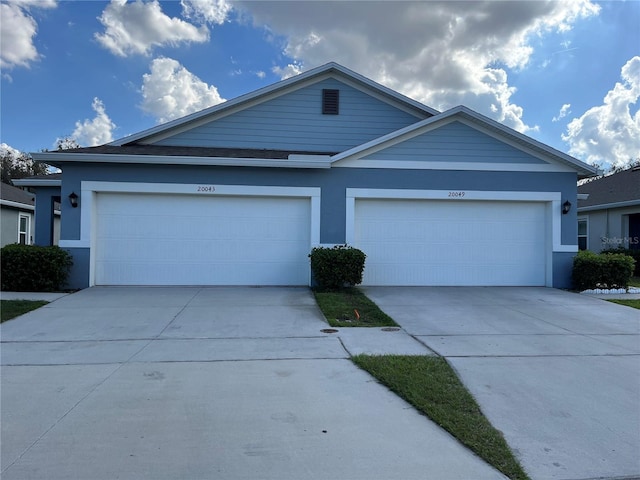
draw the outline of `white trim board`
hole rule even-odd
[[[571,168],[560,165],[546,164],[514,163],[495,163],[473,162],[440,162],[418,161],[380,160],[356,159],[345,159],[333,164],[332,167],[337,168],[364,168],[387,169],[439,170],[468,171],[494,171],[517,172],[575,172]]]

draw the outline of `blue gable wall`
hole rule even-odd
[[[327,79],[203,125],[154,143],[159,145],[210,147],[225,147],[271,149],[298,150],[316,152],[340,152],[414,123],[421,119],[335,79]],[[321,110],[322,102],[322,89],[340,89],[339,115],[323,115]]]
[[[387,148],[378,151],[362,158],[377,160],[411,161],[416,160],[439,162],[515,163],[543,164],[547,163],[537,158],[458,121],[454,121],[438,128]]]

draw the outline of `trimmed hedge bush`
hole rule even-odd
[[[4,247],[0,250],[1,262],[1,290],[6,291],[57,291],[65,284],[69,274],[69,270],[73,263],[72,258],[66,251],[56,246],[39,246],[12,244]]]
[[[622,247],[617,247],[619,248],[604,250],[600,253],[610,254],[614,253],[618,253],[626,255],[631,257],[635,259],[635,263],[634,276],[640,276],[640,249],[629,249]]]
[[[633,275],[635,260],[629,256],[618,253],[608,253],[598,254],[588,251],[581,251],[574,257],[573,266],[573,280],[574,288],[581,290],[600,288],[627,288],[629,284],[630,279]]]
[[[331,248],[325,247],[317,247],[313,248],[309,256],[311,259],[311,266],[314,278],[318,286],[323,289],[337,289],[356,285],[362,283],[362,278],[366,256],[361,250],[345,245],[338,245]]]

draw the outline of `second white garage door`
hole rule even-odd
[[[367,255],[363,285],[504,286],[544,286],[546,269],[546,238],[545,203],[539,202],[355,199],[355,217],[354,246],[363,250]]]
[[[99,285],[309,285],[310,209],[310,198],[281,197],[204,196],[125,193],[98,193],[96,210],[95,283]]]

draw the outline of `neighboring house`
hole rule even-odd
[[[35,207],[34,194],[14,186],[2,183],[0,187],[0,246],[16,243],[25,244],[30,244],[34,243],[35,233],[35,226],[34,217]],[[54,213],[52,240],[51,244],[58,244],[60,231],[60,212],[58,208]]]
[[[62,198],[63,219],[61,245],[74,256],[71,288],[99,285],[310,285],[311,277],[308,254],[317,245],[351,244],[367,253],[363,285],[529,285],[569,287],[572,259],[577,251],[576,180],[596,174],[596,169],[462,106],[441,113],[334,63],[330,63],[232,100],[102,146],[32,154],[35,159],[63,169],[62,186],[37,188],[38,221],[46,222],[46,215],[38,213],[58,195]]]
[[[621,247],[640,250],[640,165],[629,169],[582,184],[578,188],[579,196],[588,195],[586,199],[578,201],[578,240],[580,249],[587,249],[597,252],[603,250]]]

